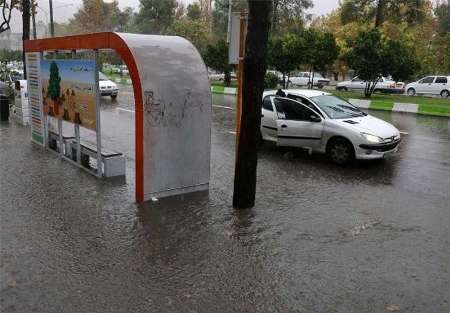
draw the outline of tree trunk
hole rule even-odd
[[[271,27],[272,34],[276,33],[276,31],[278,24],[278,12],[279,0],[273,0],[273,8],[272,19],[272,23]]]
[[[267,47],[270,24],[270,14],[272,6],[272,0],[248,0],[248,9],[249,7],[247,34],[245,50],[243,83],[242,96],[241,128],[238,132],[238,138],[234,184],[233,206],[238,209],[243,209],[253,207],[255,202],[257,166],[257,150],[260,133],[262,99],[262,95],[264,90],[264,79],[267,67],[266,62]]]
[[[381,27],[384,22],[384,18],[385,2],[387,0],[378,0],[378,2],[376,12],[375,24],[375,28],[377,28]]]
[[[309,88],[312,89],[314,88],[314,82],[315,72],[313,67],[312,78]]]
[[[229,85],[230,87],[231,81],[231,75],[230,71],[225,71],[224,74],[224,85],[228,87]]]
[[[23,13],[22,14],[23,34],[22,38],[23,42],[23,54],[24,75],[24,79],[27,79],[26,64],[25,53],[25,49],[24,44],[25,40],[29,40],[30,38],[30,0],[22,0]]]

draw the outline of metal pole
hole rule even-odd
[[[60,157],[62,157],[64,156],[63,147],[63,139],[62,118],[58,116],[57,115],[58,122],[58,126],[59,144],[59,151]],[[53,59],[57,60],[57,51],[55,51],[53,57]],[[56,105],[58,105],[57,103]]]
[[[50,29],[51,37],[54,37],[55,36],[54,29],[53,12],[53,5],[52,0],[49,0],[49,4],[50,18]]]
[[[43,111],[42,113],[44,124],[44,144],[45,148],[47,148],[49,147],[48,136],[48,116],[44,111],[43,105],[42,107]],[[44,58],[44,54],[41,50],[40,55],[40,60],[41,62]],[[43,94],[42,96],[44,96]]]
[[[81,165],[81,153],[80,134],[80,128],[79,124],[75,123],[74,126],[74,130],[76,141],[76,162]],[[76,57],[76,50],[72,50],[72,59],[75,59]],[[72,154],[72,151],[71,152]]]
[[[240,26],[239,49],[239,59],[237,79],[238,80],[237,93],[236,121],[236,155],[238,151],[238,142],[240,130],[241,121],[242,101],[242,88],[244,67],[245,45],[245,34],[246,20],[247,12],[241,12],[240,17]]]
[[[97,48],[94,50],[95,56],[95,86],[94,88],[96,96],[96,127],[97,149],[97,175],[98,177],[102,177],[102,164],[101,143],[101,128],[100,119],[101,121],[100,114],[100,104],[99,81],[99,69],[100,71],[98,60],[99,62],[98,52]]]
[[[232,0],[229,0],[228,16],[228,20],[227,37],[227,43],[230,43],[231,35],[231,23],[232,7]]]
[[[37,38],[36,27],[36,19],[35,21],[36,8],[37,7],[33,6],[32,11],[32,16],[33,32],[33,39],[36,39]]]

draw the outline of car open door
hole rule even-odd
[[[276,119],[278,134],[277,145],[281,146],[302,147],[306,147],[313,148],[318,147],[321,143],[323,133],[324,123],[321,117],[315,112],[306,106],[296,101],[285,98],[273,98],[277,112],[277,121]]]
[[[274,108],[273,105],[273,100],[274,96],[266,96],[263,100],[262,108],[261,121],[261,132],[263,139],[268,140],[277,141],[277,127]]]

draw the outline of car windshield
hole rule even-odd
[[[313,97],[311,99],[332,119],[340,119],[356,117],[365,116],[368,115],[357,108],[348,102],[335,96],[331,95],[323,95],[319,96]]]
[[[102,73],[100,71],[99,73],[99,79],[100,81],[104,81],[108,80],[108,77]]]

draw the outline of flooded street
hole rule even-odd
[[[134,204],[134,119],[132,95],[128,87],[115,102],[106,97],[102,101],[102,126],[103,146],[127,154],[127,183],[99,180],[55,155],[31,145],[29,129],[13,123],[0,125],[0,194],[1,312],[121,312],[338,312],[349,313],[390,312],[450,312],[450,119],[376,111],[370,113],[392,123],[404,133],[399,153],[391,159],[373,162],[359,162],[349,167],[338,167],[319,154],[310,156],[305,152],[282,150],[266,142],[259,151],[257,199],[254,209],[237,212],[231,207],[234,167],[234,96],[213,95],[213,114],[211,180],[209,192],[161,200],[140,206]],[[92,134],[85,132],[81,135],[90,139]]]

